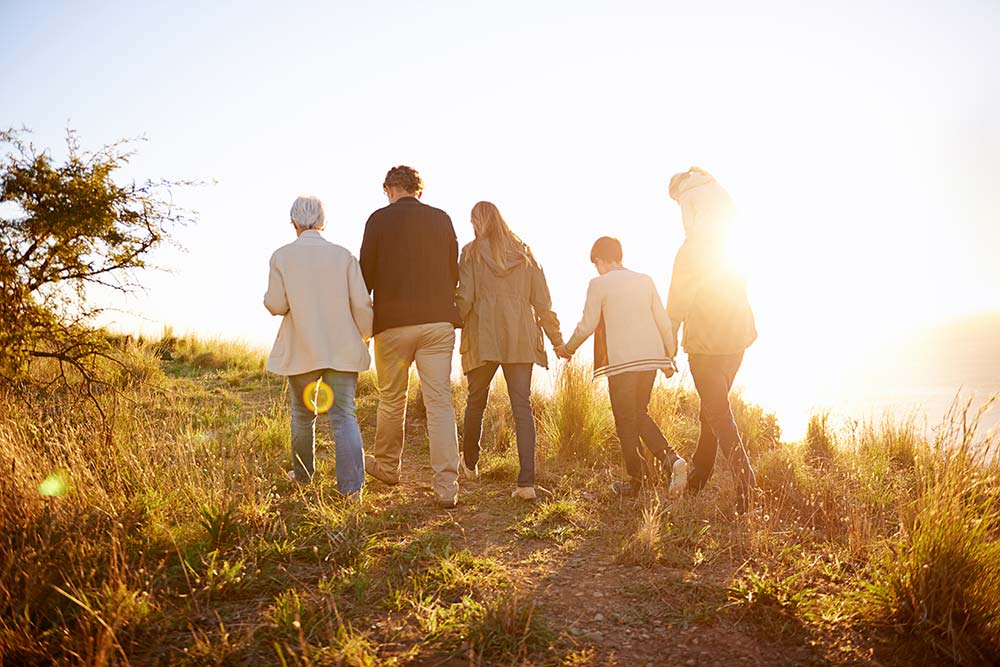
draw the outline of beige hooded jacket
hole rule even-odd
[[[548,361],[542,336],[543,331],[555,347],[563,344],[558,318],[552,310],[550,293],[541,267],[519,254],[508,255],[501,263],[496,262],[486,240],[477,240],[463,248],[459,269],[460,276],[456,300],[463,323],[460,348],[464,374],[487,362],[510,363],[533,363],[547,368]],[[477,252],[472,250],[473,243],[480,244]]]

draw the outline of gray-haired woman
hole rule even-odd
[[[369,369],[370,359],[366,340],[372,336],[373,308],[358,261],[349,251],[324,239],[320,232],[326,227],[322,202],[314,196],[303,196],[296,199],[291,208],[291,222],[298,239],[276,250],[270,260],[269,284],[263,303],[272,314],[283,318],[266,367],[271,372],[288,377],[291,408],[291,438],[293,466],[288,478],[301,483],[309,483],[315,474],[315,424],[318,414],[329,410],[334,441],[338,489],[343,495],[360,494],[364,481],[364,469],[362,439],[355,412],[355,391],[358,373]]]
[[[543,271],[526,244],[512,232],[495,205],[489,202],[478,202],[472,210],[471,221],[477,238],[463,249],[460,261],[460,277],[456,300],[463,323],[460,347],[463,369],[468,379],[468,398],[465,412],[461,469],[467,477],[477,478],[482,422],[492,380],[499,368],[503,369],[514,419],[520,469],[513,496],[528,500],[536,499],[534,461],[536,433],[531,403],[531,381],[533,365],[548,366],[542,335],[543,329],[554,347],[564,344],[557,317],[551,308],[551,299]]]

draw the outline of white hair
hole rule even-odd
[[[290,210],[291,218],[296,227],[302,230],[314,229],[319,230],[323,229],[325,225],[325,216],[322,202],[317,196],[307,195],[297,197]]]

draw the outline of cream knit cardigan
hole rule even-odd
[[[595,331],[594,377],[618,375],[625,372],[654,370],[673,367],[673,358],[676,352],[672,326],[652,278],[645,274],[622,268],[612,270],[590,282],[583,314],[567,346],[569,352],[575,352]]]

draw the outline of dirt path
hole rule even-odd
[[[369,478],[366,493],[377,502],[404,509],[412,531],[431,529],[446,536],[454,548],[499,560],[520,592],[528,596],[558,645],[579,655],[578,665],[662,666],[671,665],[804,665],[825,664],[882,665],[870,649],[843,648],[841,638],[818,638],[804,631],[774,633],[731,602],[728,590],[744,562],[718,544],[707,562],[697,562],[698,543],[664,545],[664,557],[646,566],[623,565],[618,559],[623,539],[635,530],[643,510],[643,503],[613,499],[605,488],[616,470],[563,474],[559,469],[539,469],[539,482],[554,491],[554,498],[532,504],[510,498],[513,481],[508,455],[507,468],[493,463],[500,455],[483,452],[483,480],[462,483],[459,507],[449,512],[433,504],[425,430],[417,410],[408,421],[401,484],[391,488]],[[249,415],[285,400],[282,387],[270,381],[233,392]],[[370,446],[374,430],[374,396],[359,396],[359,415],[366,443]],[[323,424],[317,456],[321,468],[333,473],[333,453]],[[470,665],[466,658],[421,656],[413,665]],[[708,498],[701,509],[710,517],[712,498]],[[304,575],[305,580],[322,576],[320,570]],[[371,624],[376,640],[378,631],[382,619]]]
[[[596,498],[590,501],[591,525],[565,541],[524,537],[515,530],[539,506],[509,499],[510,482],[484,481],[464,482],[458,509],[441,513],[440,524],[458,545],[476,554],[500,556],[520,589],[533,597],[538,611],[562,642],[594,654],[587,664],[633,666],[700,665],[798,665],[831,664],[812,647],[762,638],[752,622],[727,611],[725,589],[740,563],[716,563],[709,567],[687,569],[658,564],[650,566],[626,566],[616,562],[619,536],[643,509],[637,501],[625,503]],[[404,453],[403,480],[398,488],[414,504],[430,507],[433,496],[428,483],[431,472],[422,451]],[[856,664],[881,664],[858,657]],[[555,484],[557,501],[563,491]]]

